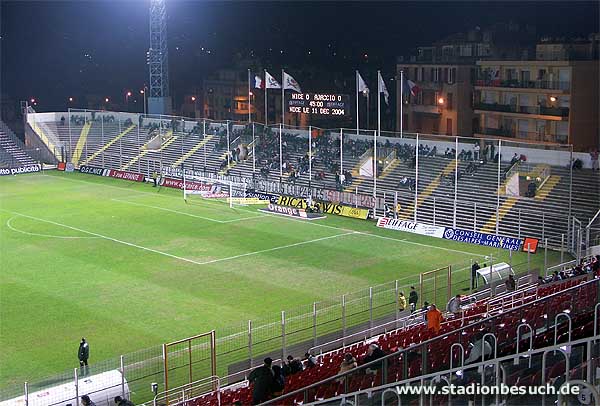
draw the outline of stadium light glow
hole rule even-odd
[[[194,102],[196,101],[196,97],[195,96],[191,96],[191,101]]]
[[[73,102],[74,98],[72,97],[70,97],[68,98],[69,102]]]
[[[109,98],[107,96],[105,99],[106,104],[107,103],[109,102]]]
[[[131,91],[128,91],[126,95],[128,96],[126,97],[131,97],[132,93]]]
[[[438,104],[443,105],[445,101],[443,97],[440,97],[438,100]]]
[[[30,101],[31,103],[35,103],[36,101],[36,99],[35,98],[31,98]]]
[[[552,102],[554,102],[558,99],[554,96],[550,96],[550,101]]]

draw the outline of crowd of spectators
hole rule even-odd
[[[589,259],[581,259],[579,263],[567,270],[555,271],[546,277],[538,276],[538,285],[559,281],[588,274],[593,274],[598,277],[600,277],[600,255],[590,257]]]

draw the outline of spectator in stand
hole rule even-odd
[[[81,404],[84,406],[96,406],[96,404],[92,401],[88,395],[83,395],[81,398]]]
[[[426,314],[427,318],[428,329],[438,335],[440,331],[441,327],[441,323],[443,319],[442,313],[438,310],[435,304],[432,304]]]
[[[450,300],[447,305],[447,311],[457,316],[460,314],[461,308],[461,296],[462,295],[458,294],[456,296],[451,299]]]
[[[511,274],[509,274],[508,278],[505,282],[506,290],[510,292],[511,292],[516,290],[516,280],[515,280],[513,275]]]
[[[510,162],[510,166],[512,167],[513,165],[519,161],[519,157],[517,153],[515,153],[512,158]]]
[[[343,360],[340,365],[340,368],[338,374],[341,374],[350,370],[357,368],[357,362],[353,355],[350,353],[346,353]],[[337,381],[343,381],[343,377]]]
[[[538,276],[537,283],[538,286],[546,283],[546,282],[542,276]]]
[[[480,147],[478,143],[476,143],[474,147],[473,158],[475,160],[479,160],[480,158]]]
[[[421,311],[423,314],[423,318],[424,322],[427,322],[427,313],[428,311],[430,306],[428,301],[425,301],[423,304],[423,308],[422,306]]]
[[[400,292],[399,295],[398,299],[399,311],[403,311],[406,310],[407,304],[407,300],[403,292]]]
[[[317,358],[313,355],[311,353],[307,352],[305,355],[306,366],[309,368],[311,368],[319,365],[318,362]]]
[[[303,370],[303,366],[301,361],[299,359],[295,358],[291,355],[288,355],[287,359],[287,363],[284,365],[283,370],[284,375],[287,376],[300,372]]]
[[[472,266],[471,269],[471,288],[472,290],[477,288],[477,271],[481,268],[478,263],[479,262],[475,261]]]
[[[465,361],[465,365],[479,362],[483,361],[482,356],[482,347],[484,357],[488,357],[492,355],[492,348],[489,342],[483,339],[484,333],[478,332],[471,337],[471,343],[469,344],[470,352],[469,357]]]
[[[598,150],[594,150],[590,152],[591,166],[593,171],[594,170],[600,170],[599,163],[598,158],[599,160],[599,154]]]
[[[116,396],[114,399],[114,403],[118,406],[135,406],[134,403],[129,400],[125,399],[124,399],[120,396]]]
[[[385,356],[386,354],[377,344],[373,343],[368,346],[367,354],[363,360],[363,365],[381,358]],[[377,370],[381,368],[381,364],[377,363],[364,370],[368,374],[376,374]]]
[[[283,393],[285,386],[285,380],[281,366],[275,365],[272,368],[273,374],[273,378],[271,390],[271,395],[275,397],[279,396]]]
[[[262,366],[255,369],[251,372],[248,378],[249,382],[254,383],[252,404],[256,405],[264,402],[268,399],[272,389],[274,380],[274,374],[272,368],[272,359],[268,357],[264,359],[264,363]]]
[[[416,291],[414,286],[411,286],[411,290],[410,290],[408,302],[410,307],[411,313],[415,312],[418,301],[418,294]]]

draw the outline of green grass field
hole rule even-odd
[[[90,341],[91,363],[229,325],[243,325],[247,320],[279,315],[281,311],[397,279],[402,279],[449,264],[464,263],[491,253],[492,249],[376,228],[374,223],[329,215],[327,219],[309,222],[264,215],[252,206],[231,209],[221,202],[209,201],[186,204],[177,190],[154,189],[148,185],[76,173],[49,173],[0,178],[0,387],[41,378],[76,367],[78,342],[83,335]],[[538,267],[543,263],[543,253],[531,257]],[[494,256],[507,260],[508,252],[494,250]],[[512,262],[525,262],[526,254],[516,254]],[[554,253],[550,259],[554,263],[558,256]]]

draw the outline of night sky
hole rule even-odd
[[[294,76],[295,67],[308,66],[345,76],[357,69],[373,79],[378,68],[389,76],[393,75],[395,56],[414,54],[416,46],[428,45],[450,34],[512,20],[518,23],[535,25],[538,36],[547,35],[573,37],[599,31],[599,9],[597,1],[507,2],[327,2],[217,2],[167,0],[171,90],[176,102],[185,94],[195,94],[205,76],[219,67],[231,66],[236,57],[254,55],[276,74],[283,66]],[[74,96],[78,101],[86,94],[98,94],[121,99],[127,90],[137,91],[148,81],[146,54],[149,44],[148,0],[129,1],[83,1],[63,2],[1,1],[1,92],[15,101],[36,97],[39,111],[65,109],[67,97]],[[309,89],[317,85],[296,74],[296,80]],[[354,92],[353,81],[347,92]]]

